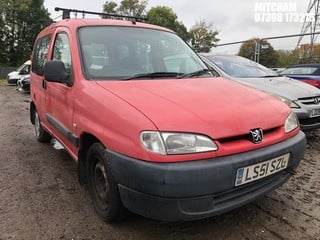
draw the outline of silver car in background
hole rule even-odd
[[[208,64],[217,75],[226,78],[237,81],[244,84],[269,93],[278,98],[290,106],[296,114],[299,120],[302,131],[313,130],[320,128],[320,89],[317,88],[303,82],[279,75],[275,72],[257,63],[243,57],[232,55],[220,55],[200,54],[205,62]]]

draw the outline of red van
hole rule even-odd
[[[36,138],[42,143],[54,138],[58,140],[77,163],[79,182],[87,185],[97,214],[107,221],[115,221],[123,218],[127,210],[155,219],[170,221],[200,219],[220,214],[243,205],[277,188],[287,181],[294,172],[303,156],[306,145],[305,135],[301,132],[295,115],[288,106],[270,95],[226,79],[214,77],[206,65],[192,49],[172,31],[161,27],[138,22],[133,19],[129,21],[104,19],[64,19],[45,28],[37,37],[32,56],[30,118],[35,127]]]

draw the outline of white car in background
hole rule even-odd
[[[18,66],[17,70],[10,72],[7,76],[7,82],[10,84],[14,84],[18,85],[19,78],[20,80],[22,76],[24,77],[29,75],[30,77],[30,72],[31,62],[32,61],[28,60],[19,67]]]

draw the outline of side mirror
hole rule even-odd
[[[53,60],[45,63],[44,70],[44,76],[46,81],[53,82],[64,83],[68,84],[69,82],[70,74],[66,71],[64,63],[61,61]]]

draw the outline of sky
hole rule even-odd
[[[307,10],[310,0],[223,0],[197,0],[193,1],[189,0],[148,0],[147,10],[153,7],[160,6],[169,6],[177,15],[179,20],[189,29],[202,19],[213,24],[214,29],[218,31],[219,44],[248,40],[255,37],[261,38],[287,35],[300,34],[306,16],[312,22],[312,14],[307,14]],[[61,19],[61,13],[53,11],[55,7],[59,7],[101,12],[104,4],[106,0],[44,0],[44,5],[51,14],[51,18],[57,20]],[[297,47],[298,37],[279,40],[268,40],[275,49],[282,49],[291,50]],[[212,52],[236,54],[241,44],[217,47],[212,49]],[[306,43],[311,40],[309,36],[304,36],[302,43]],[[122,0],[114,0],[118,5]]]

